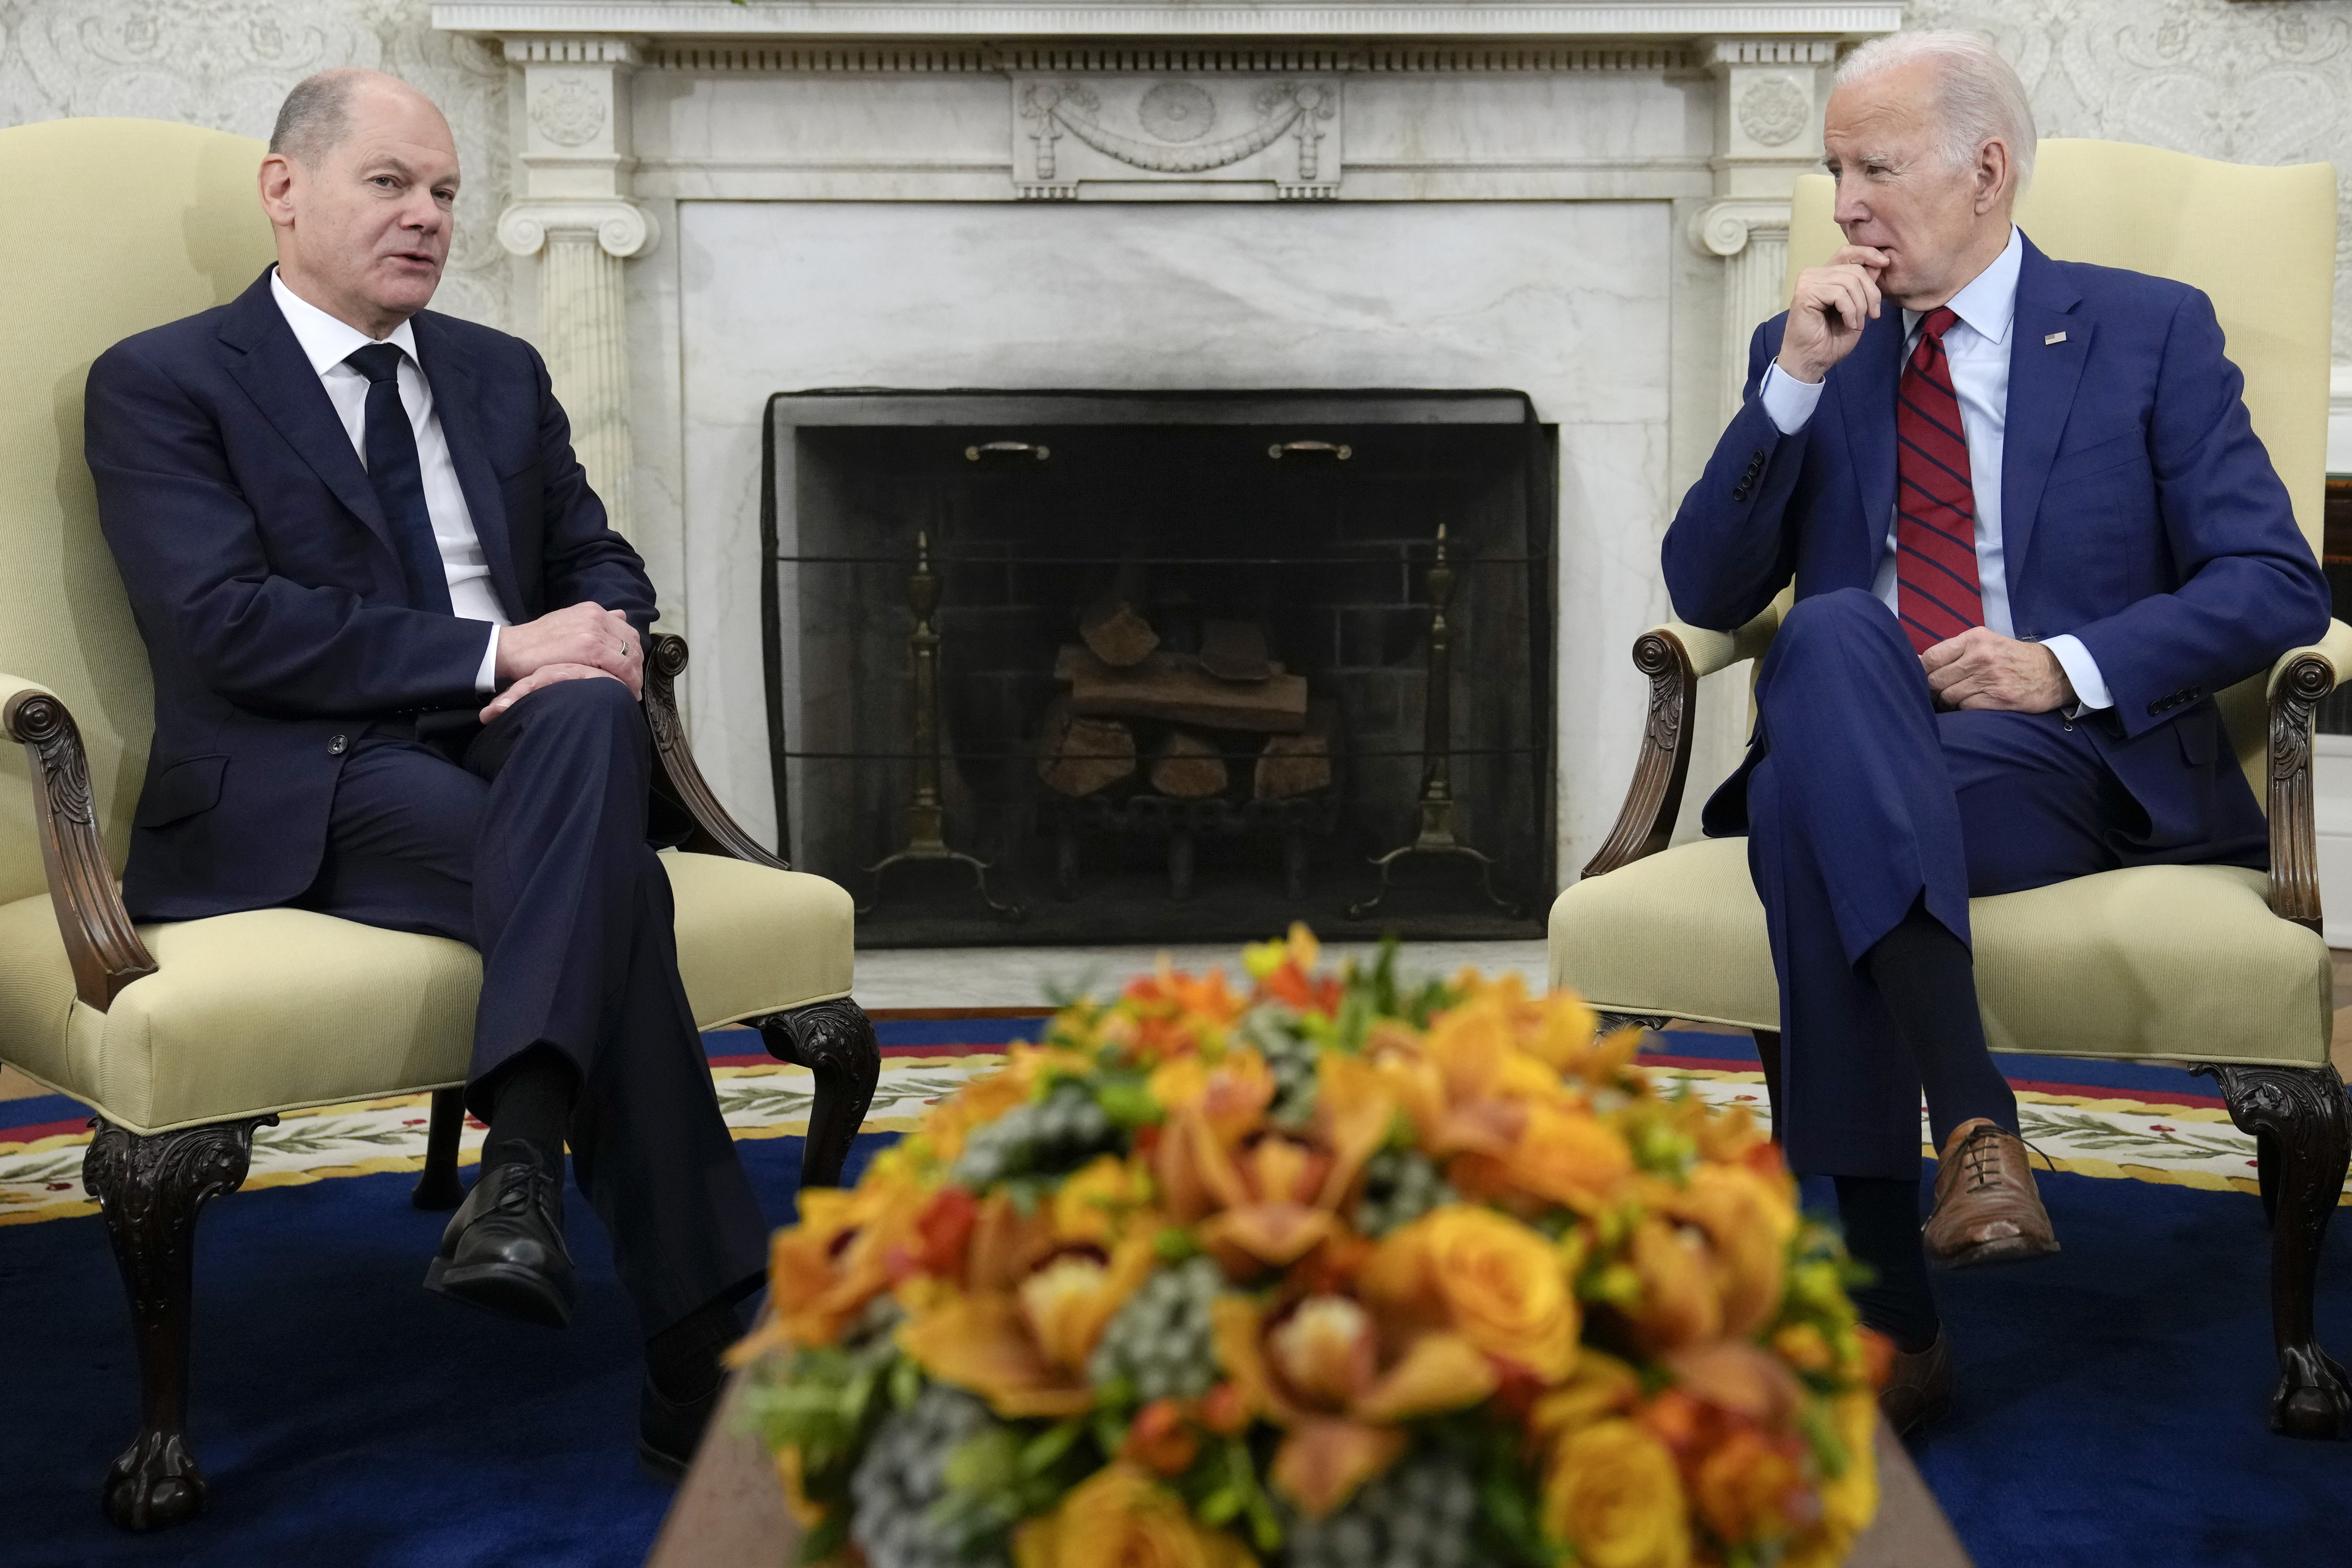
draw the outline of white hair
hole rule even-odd
[[[2012,196],[2022,196],[2032,180],[2038,138],[2027,90],[2013,68],[1984,35],[1956,29],[1921,29],[1894,33],[1864,42],[1841,62],[1834,79],[1839,87],[1853,84],[1923,60],[1934,65],[1937,84],[1937,120],[1940,154],[1952,167],[1972,167],[1986,141],[2000,139],[2007,147],[2015,173]]]

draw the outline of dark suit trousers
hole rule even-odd
[[[649,1337],[717,1296],[749,1294],[765,1270],[766,1227],[719,1109],[702,1045],[677,971],[670,884],[646,832],[651,738],[640,708],[617,681],[563,682],[530,694],[492,724],[438,744],[417,741],[407,723],[377,724],[347,757],[334,799],[325,862],[302,906],[370,925],[449,936],[477,947],[485,967],[469,1075],[468,1109],[487,1118],[478,1085],[516,1053],[545,1041],[576,1065],[583,1086],[569,1131],[574,1178],[611,1235],[616,1268]]]
[[[1885,1003],[1861,966],[1865,953],[1919,903],[1964,942],[1969,938],[1969,897],[2020,891],[2118,866],[2120,835],[2146,819],[2101,757],[2085,727],[2057,713],[1937,712],[1923,669],[1894,614],[1871,594],[1853,588],[1799,601],[1775,637],[1756,686],[1762,757],[1747,779],[1749,864],[1766,914],[1781,1004],[1784,1148],[1800,1173],[1915,1179],[1919,1176],[1921,1072],[1897,1035]]]

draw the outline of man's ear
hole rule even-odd
[[[1980,214],[1991,210],[2011,193],[2013,170],[2009,150],[2004,141],[1997,138],[1986,141],[1979,148],[1975,172],[1974,211]]]
[[[299,176],[297,165],[285,153],[272,152],[264,157],[257,172],[257,188],[261,204],[273,225],[279,227],[291,227],[294,219],[292,189]]]

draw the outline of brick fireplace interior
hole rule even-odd
[[[1516,392],[1221,392],[1216,394],[854,392],[782,394],[769,402],[762,593],[771,755],[792,859],[856,893],[865,946],[1237,939],[1304,917],[1327,933],[1423,936],[1532,936],[1554,880],[1552,671],[1556,434]],[[1442,770],[1455,840],[1491,859],[1418,852],[1396,859],[1385,897],[1373,857],[1429,837],[1432,625],[1437,597],[1449,598]],[[911,838],[988,862],[984,889],[970,862],[921,856],[869,873]],[[922,815],[926,756],[936,757],[937,819]],[[929,724],[916,674],[921,658],[937,661]],[[779,538],[779,488],[792,526]]]

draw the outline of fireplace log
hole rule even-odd
[[[1072,798],[1082,798],[1133,776],[1137,767],[1137,746],[1130,727],[1118,720],[1083,716],[1074,714],[1068,697],[1056,697],[1045,711],[1041,728],[1037,764],[1039,779],[1056,793]]]
[[[1082,645],[1066,645],[1056,662],[1055,678],[1070,683],[1073,712],[1082,716],[1154,719],[1178,724],[1267,733],[1297,733],[1306,727],[1307,695],[1306,679],[1274,667],[1266,680],[1253,684],[1223,682],[1204,672],[1193,657],[1158,651],[1131,669],[1108,667]]]
[[[1171,728],[1157,749],[1148,775],[1151,789],[1158,794],[1180,800],[1203,800],[1223,794],[1229,784],[1229,771],[1220,747],[1213,739],[1181,728]]]
[[[1254,796],[1260,800],[1281,800],[1315,793],[1332,786],[1332,740],[1336,724],[1336,708],[1330,702],[1318,700],[1310,705],[1305,730],[1296,735],[1269,736],[1254,768]]]
[[[1200,658],[1202,668],[1221,680],[1253,683],[1266,680],[1276,672],[1268,657],[1267,643],[1264,624],[1255,620],[1214,619],[1206,622],[1202,630]]]
[[[1160,639],[1143,612],[1144,598],[1140,568],[1130,562],[1122,565],[1111,588],[1097,597],[1079,613],[1079,635],[1087,646],[1108,665],[1123,668],[1139,664],[1159,646]]]

